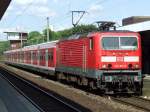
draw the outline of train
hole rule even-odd
[[[105,30],[90,32],[81,34],[77,34],[73,35],[66,39],[53,41],[35,45],[27,46],[19,49],[6,51],[5,50],[4,54],[6,58],[5,63],[33,70],[39,72],[45,73],[55,77],[59,80],[65,80],[69,82],[74,82],[79,85],[86,86],[94,90],[98,90],[106,94],[129,93],[133,93],[138,95],[142,95],[143,81],[141,70],[142,66],[141,57],[142,57],[141,50],[141,38],[139,33],[135,32],[128,31],[110,30],[105,26]]]

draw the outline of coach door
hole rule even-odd
[[[50,67],[54,67],[53,52],[53,48],[52,48],[50,50],[49,48],[48,56],[48,61],[49,59],[48,63],[49,68]]]
[[[38,48],[37,55],[37,65],[40,65],[40,50]]]
[[[85,72],[86,72],[87,65],[86,67],[87,64],[86,61],[87,60],[86,53],[86,45],[83,45],[83,50],[82,63],[82,71]]]
[[[45,59],[46,63],[46,67],[48,67],[48,60],[49,62],[48,57],[48,49],[46,49],[46,53],[45,57],[46,55]]]
[[[30,64],[33,64],[33,51],[31,51],[31,59]]]

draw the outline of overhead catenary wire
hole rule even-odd
[[[111,0],[96,0],[94,3],[92,2],[93,5],[101,5]],[[87,16],[88,15],[92,15],[91,14],[89,11],[89,9],[87,9],[87,13],[88,14],[84,16],[86,17],[82,20],[85,21],[86,21],[86,23],[92,24],[96,23],[92,21],[92,22],[86,20],[87,17],[89,18],[89,16]],[[92,18],[96,20],[98,18],[96,16],[92,16]]]
[[[26,12],[29,8],[30,7],[34,4],[34,0],[33,0],[29,3],[28,4],[21,12],[20,10],[21,13],[17,15],[16,16],[12,21],[9,26],[11,26],[16,23],[17,20]],[[66,17],[65,15],[63,18],[62,17],[60,21],[55,19],[56,18],[52,18],[51,20],[51,24],[55,25],[56,26],[60,24],[65,21],[69,21],[68,22],[70,21],[67,19],[71,19],[69,18],[68,17],[68,13]],[[101,1],[96,1],[96,5],[97,4],[103,3],[109,0],[103,0]],[[71,5],[72,7],[71,2],[68,2],[69,6],[68,4],[68,9],[71,9]],[[86,18],[83,19],[86,20]],[[58,21],[59,21],[59,22],[58,23]]]
[[[34,1],[35,0],[33,0],[19,13],[21,14],[16,15],[14,19],[12,21],[8,26],[12,26],[17,20],[17,19],[23,15],[29,8],[30,7],[33,5]]]

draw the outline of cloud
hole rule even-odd
[[[56,12],[55,12],[48,7],[44,6],[40,6],[36,5],[38,6],[31,6],[29,10],[28,9],[28,14],[29,14],[40,17],[47,17],[50,16],[48,17],[56,16]]]
[[[54,3],[58,3],[58,0],[53,0]]]
[[[68,1],[70,4],[71,0],[51,0],[53,3],[58,4],[58,3],[61,4],[66,4],[64,5],[68,4]]]
[[[40,4],[38,4],[34,4],[28,5],[19,6],[20,10],[18,10],[18,9],[14,7],[13,14],[17,16],[20,15],[24,15],[22,14],[27,15],[25,14],[39,17],[52,17],[56,16],[56,12],[51,9],[45,4],[41,4],[38,2],[35,3],[39,3]],[[21,3],[23,4],[28,3],[30,2],[24,2],[26,3],[22,2]],[[48,0],[44,0],[45,2]],[[36,0],[38,1],[40,0]]]
[[[102,5],[98,4],[94,4],[96,5],[91,5],[89,9],[88,10],[89,13],[92,14],[100,13],[103,9]]]
[[[13,3],[14,7],[17,7],[18,7],[17,11],[16,8],[14,9],[16,10],[15,13],[13,14],[18,15],[22,15],[22,13],[34,16],[41,17],[47,17],[47,16],[51,17],[56,15],[56,12],[55,12],[49,8],[47,4],[48,4],[49,0],[14,0]],[[56,2],[57,2],[57,0],[53,0]],[[19,9],[21,10],[18,10]]]
[[[14,0],[14,3],[20,5],[27,5],[31,3],[36,4],[47,4],[48,0]]]

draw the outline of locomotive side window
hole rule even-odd
[[[90,50],[93,50],[93,38],[91,38],[89,39],[90,43],[89,42],[90,46],[89,44],[90,47]]]

